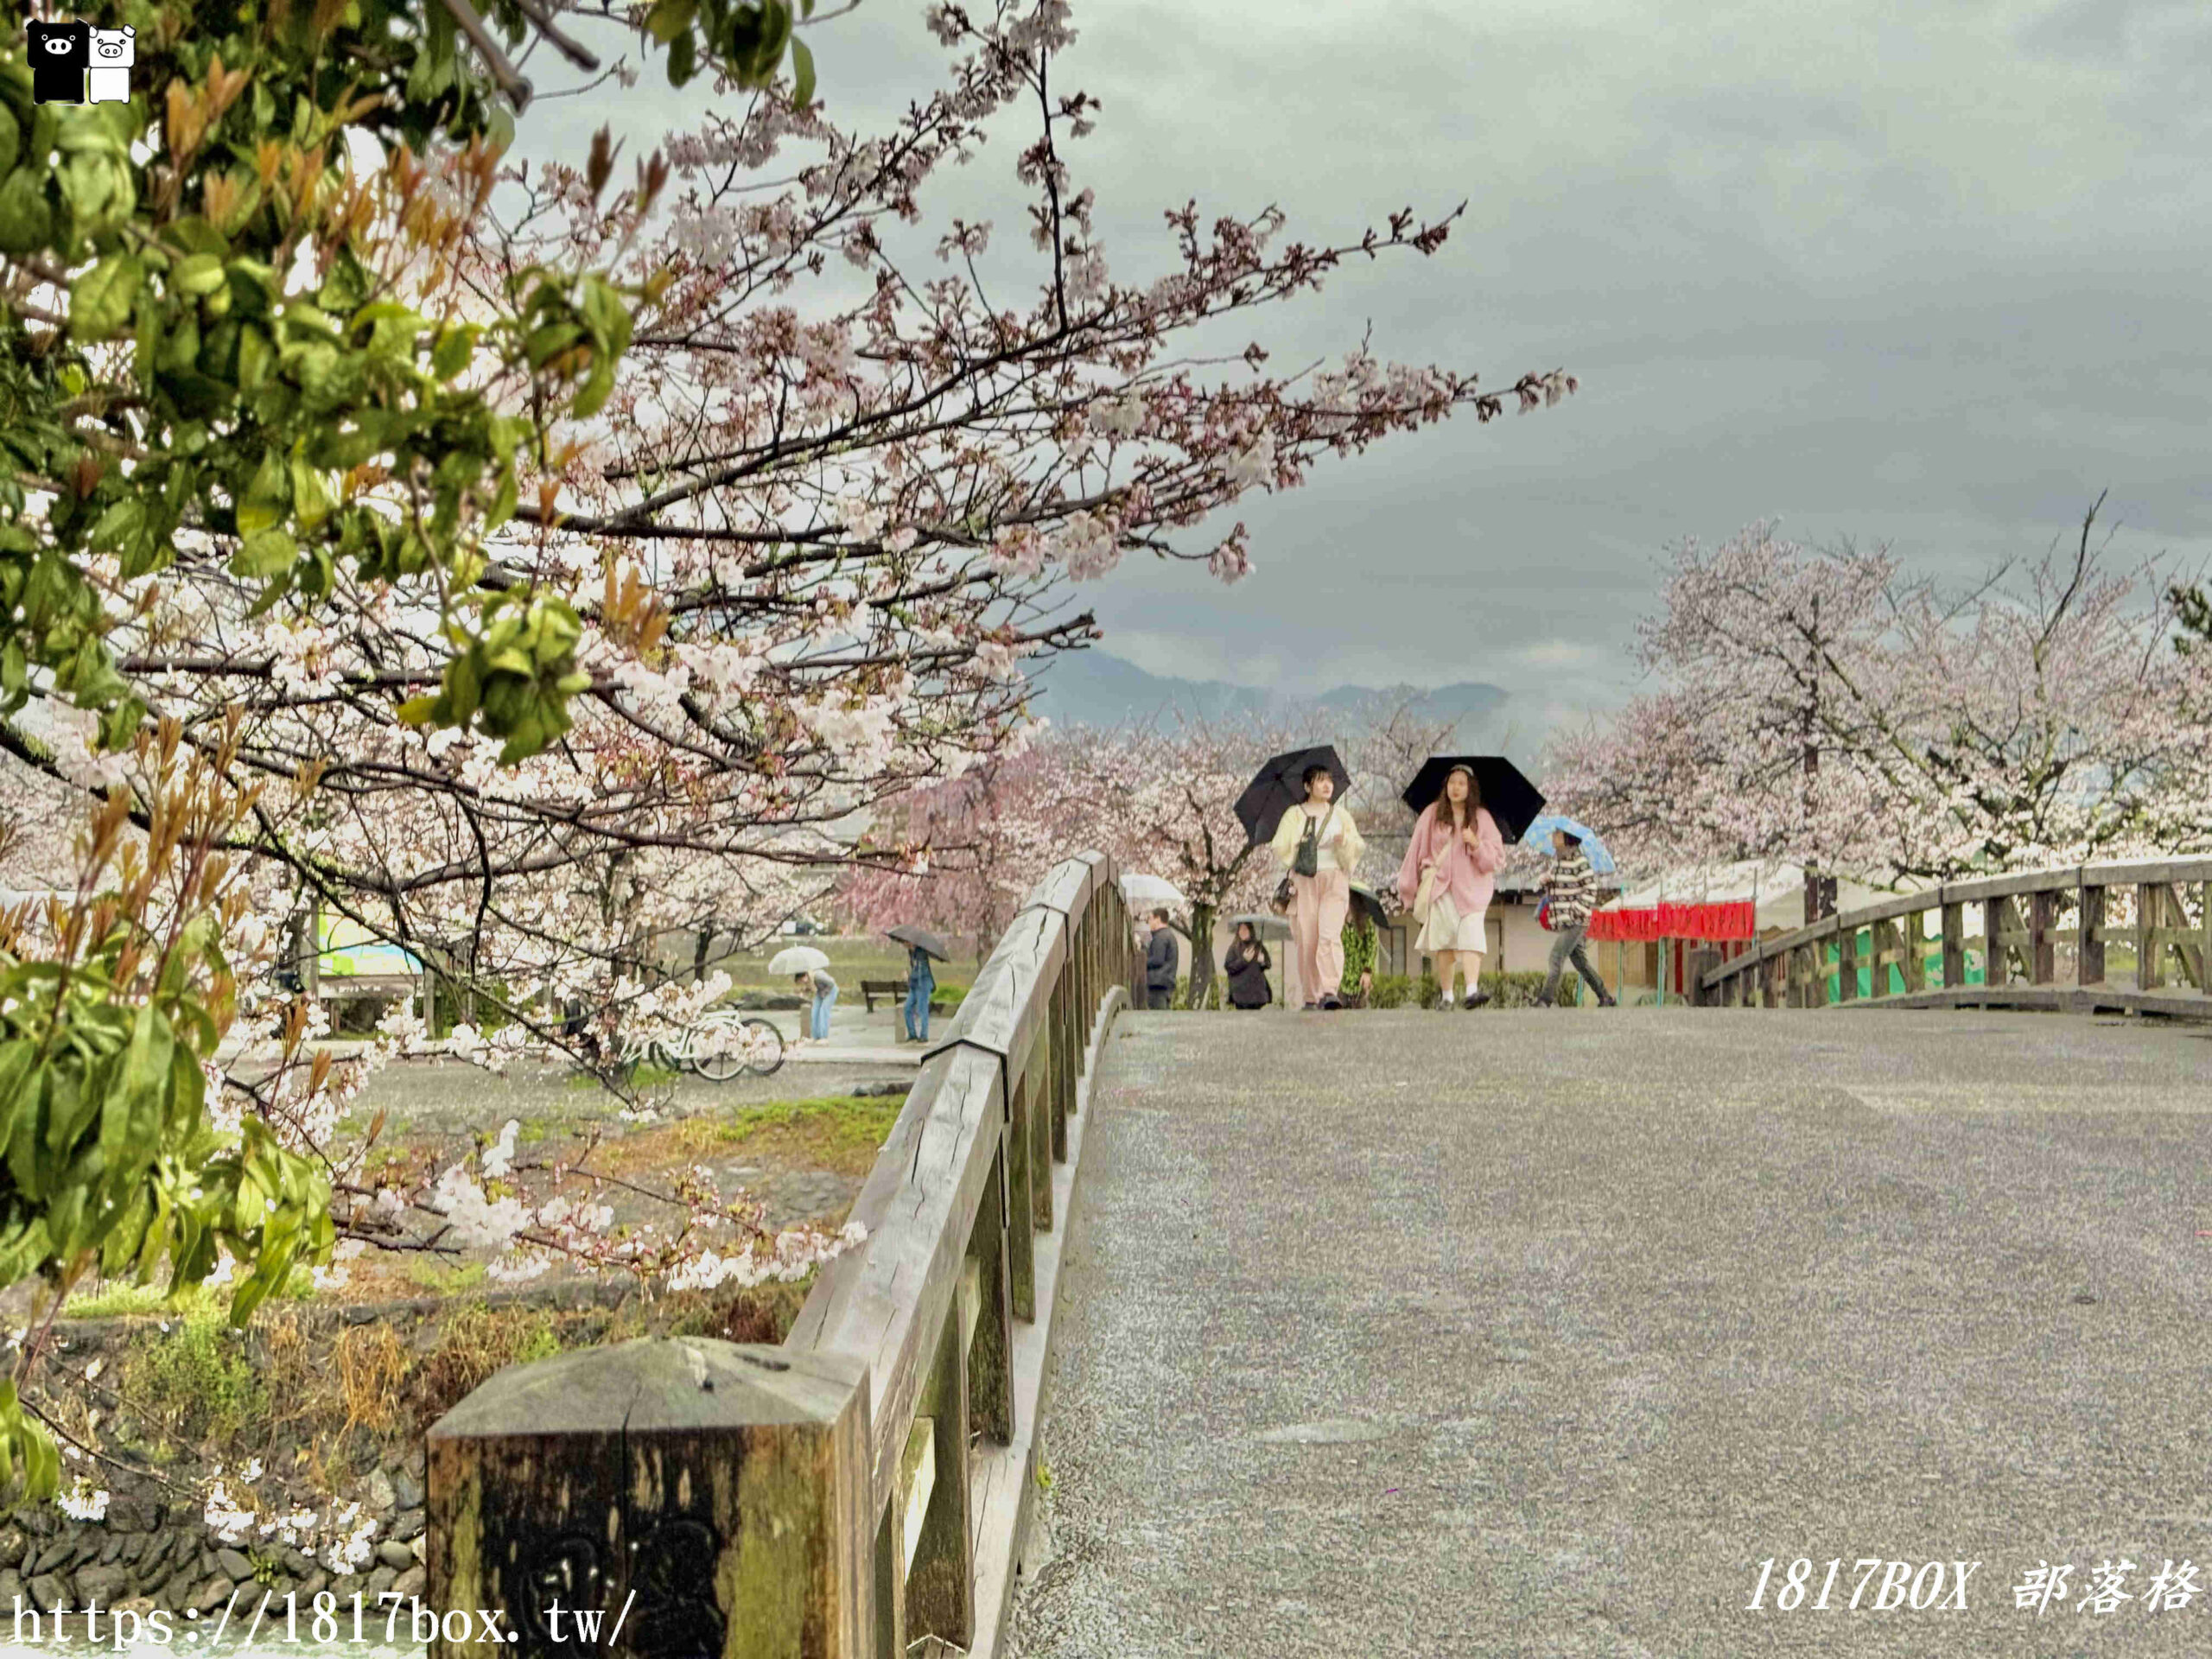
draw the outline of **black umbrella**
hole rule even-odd
[[[1350,883],[1351,913],[1356,918],[1363,913],[1379,932],[1389,927],[1389,913],[1383,902],[1375,890],[1361,883]]]
[[[912,925],[902,925],[888,931],[887,937],[893,940],[920,949],[925,954],[948,963],[951,961],[951,951],[944,941],[933,933]]]
[[[1325,745],[1275,756],[1263,765],[1238,800],[1234,810],[1255,846],[1271,841],[1285,813],[1306,799],[1302,776],[1308,766],[1327,766],[1335,784],[1335,798],[1341,801],[1350,786],[1350,775],[1334,747]]]
[[[1455,766],[1467,766],[1474,775],[1481,802],[1497,823],[1502,838],[1509,844],[1519,841],[1545,804],[1545,797],[1503,756],[1431,756],[1401,796],[1406,805],[1418,813],[1441,795],[1447,776]]]

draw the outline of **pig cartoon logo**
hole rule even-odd
[[[35,103],[84,103],[86,73],[91,63],[89,26],[81,22],[54,23],[34,20],[27,24],[29,52],[33,72]]]
[[[129,26],[118,29],[92,29],[88,79],[88,103],[130,101],[130,70],[135,60],[135,30]]]

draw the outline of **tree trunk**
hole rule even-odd
[[[1820,690],[1820,653],[1821,647],[1819,619],[1819,596],[1816,593],[1812,599],[1812,637],[1808,648],[1808,696],[1801,711],[1801,733],[1805,823],[1814,823],[1813,793],[1819,770],[1820,753],[1816,736]],[[1815,854],[1804,862],[1804,918],[1807,925],[1834,913],[1837,880],[1819,869]]]
[[[1211,940],[1217,908],[1212,905],[1193,904],[1192,915],[1191,935],[1192,957],[1185,1007],[1192,1009],[1205,1008],[1214,978],[1214,963]]]
[[[696,938],[693,968],[693,980],[696,984],[705,980],[712,943],[715,936],[711,928],[699,932]]]

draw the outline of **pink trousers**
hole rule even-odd
[[[1290,918],[1303,998],[1310,1002],[1340,991],[1344,963],[1341,935],[1349,909],[1349,874],[1342,869],[1326,869],[1312,877],[1293,875],[1294,903]]]

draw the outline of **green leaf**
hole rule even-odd
[[[174,291],[195,297],[205,297],[225,285],[226,279],[220,257],[213,253],[196,253],[184,259],[171,274],[168,283]]]
[[[170,1065],[175,1044],[167,1023],[149,1003],[140,1007],[125,1056],[121,1083],[125,1096],[135,1098],[151,1096],[162,1087]],[[124,1115],[111,1111],[106,1116],[111,1122],[124,1122]],[[118,1143],[124,1136],[118,1132],[116,1136]]]
[[[122,498],[105,512],[88,533],[87,544],[95,551],[112,552],[119,550],[142,538],[148,521],[143,499],[135,494]]]
[[[284,457],[271,448],[265,454],[237,511],[237,524],[241,535],[250,536],[279,524],[289,505],[289,477]]]
[[[790,47],[794,75],[793,104],[803,108],[812,103],[817,84],[816,67],[810,48],[802,41],[794,40]],[[811,10],[810,0],[808,0],[808,11]]]
[[[693,76],[696,70],[696,45],[694,37],[687,31],[677,35],[670,48],[668,61],[669,78],[671,86],[683,87]]]
[[[442,380],[450,380],[467,367],[474,355],[477,330],[471,326],[449,329],[437,343],[432,359],[433,372]]]
[[[47,199],[44,175],[26,167],[18,168],[0,183],[0,251],[13,255],[29,255],[46,249],[51,242],[54,229],[52,213]]]
[[[238,339],[238,385],[241,392],[251,393],[266,384],[276,359],[276,352],[266,334],[259,327],[248,323],[242,326]]]
[[[81,340],[105,340],[113,336],[126,326],[145,273],[142,262],[134,256],[124,253],[105,259],[79,277],[72,288],[70,317],[72,338]]]
[[[264,528],[247,537],[228,566],[233,574],[250,580],[266,581],[283,575],[292,568],[297,558],[297,547],[291,536],[281,528]]]
[[[671,46],[680,36],[690,35],[697,9],[696,0],[659,0],[646,18],[645,28],[661,45]]]

